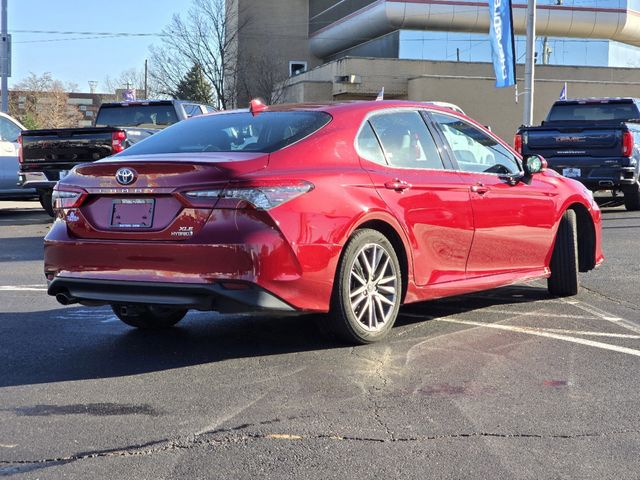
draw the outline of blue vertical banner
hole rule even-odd
[[[511,0],[489,0],[490,18],[490,39],[492,50],[493,63],[496,77],[496,87],[499,88],[515,85],[515,52]]]

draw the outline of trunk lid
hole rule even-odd
[[[192,201],[184,195],[186,191],[222,188],[230,181],[265,168],[268,164],[268,153],[224,153],[174,154],[141,157],[129,156],[79,166],[58,185],[60,189],[80,188],[88,194],[79,208],[66,211],[66,221],[69,229],[77,237],[90,239],[153,240],[187,241],[195,237],[205,224],[217,202],[217,198]],[[119,171],[125,174],[119,178],[130,182],[122,185],[116,177]]]

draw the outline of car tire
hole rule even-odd
[[[187,313],[187,309],[157,305],[140,305],[116,304],[111,306],[114,313],[123,323],[141,329],[161,329],[171,327],[179,322]]]
[[[551,295],[561,297],[577,295],[579,287],[579,277],[577,233],[577,224],[576,215],[573,210],[567,210],[562,217],[557,233],[551,260],[550,265],[551,275],[548,279],[548,290]]]
[[[624,198],[624,202],[626,210],[631,211],[635,211],[640,210],[640,185],[637,181],[635,184],[628,187],[623,190]]]
[[[39,190],[38,193],[39,201],[41,205],[45,211],[49,216],[54,217],[54,214],[52,202],[52,190]]]
[[[386,237],[376,230],[362,229],[355,232],[344,248],[336,275],[332,297],[330,314],[326,325],[335,336],[351,344],[366,344],[378,341],[386,336],[396,320],[401,302],[402,292],[402,276],[399,262],[393,246]]]

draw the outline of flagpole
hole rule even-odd
[[[524,100],[523,125],[532,125],[533,121],[534,92],[535,72],[535,40],[536,18],[536,0],[528,0],[527,12],[526,35],[525,81],[524,90]]]

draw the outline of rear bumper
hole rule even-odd
[[[216,221],[209,221],[197,234],[197,238],[182,241],[115,239],[83,239],[73,235],[65,222],[61,220],[55,221],[45,239],[44,258],[46,276],[51,281],[50,294],[55,295],[63,288],[67,288],[73,296],[88,302],[117,303],[169,303],[204,309],[227,308],[220,303],[225,299],[231,299],[245,306],[244,310],[262,310],[266,309],[308,311],[328,311],[335,270],[341,249],[339,245],[289,243],[279,230],[260,221],[257,212],[229,211],[218,216]],[[120,286],[143,287],[141,294]],[[225,288],[228,283],[236,283],[238,288]],[[270,297],[278,299],[281,303],[263,299]]]
[[[26,188],[47,189],[52,189],[59,179],[59,172],[54,174],[50,172],[48,176],[46,172],[26,172],[19,174],[19,184]]]
[[[149,282],[113,281],[56,277],[48,285],[48,294],[54,296],[63,296],[65,303],[84,303],[93,305],[112,304],[146,304],[179,306],[204,310],[213,310],[221,312],[270,311],[293,312],[295,308],[263,289],[253,284],[235,284],[236,288],[225,288],[223,284],[184,284]]]
[[[550,168],[562,175],[565,168],[569,168],[580,169],[580,175],[572,178],[584,184],[588,188],[593,191],[610,189],[634,184],[637,180],[638,176],[638,166],[629,166],[629,158],[603,158],[595,160],[591,159],[587,160],[574,158],[552,158],[547,160]]]

